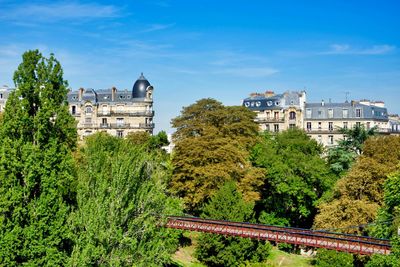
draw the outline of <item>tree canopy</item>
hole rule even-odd
[[[227,181],[236,181],[240,191],[246,200],[254,200],[259,198],[258,190],[264,176],[262,170],[252,167],[249,158],[249,149],[256,142],[258,131],[258,126],[254,121],[254,113],[243,107],[234,106],[230,107],[223,106],[220,102],[212,99],[202,99],[183,109],[180,116],[172,120],[172,124],[176,131],[174,135],[175,148],[173,155],[173,161],[174,171],[170,186],[173,193],[183,198],[187,210],[196,211]]]
[[[71,151],[76,147],[76,131],[74,118],[69,115],[67,105],[65,101],[67,92],[67,83],[63,78],[63,72],[60,64],[52,54],[49,58],[44,58],[38,50],[23,53],[23,60],[14,74],[14,80],[16,89],[9,95],[0,129],[0,265],[9,266],[25,265],[32,266],[65,266],[71,251],[71,233],[68,227],[67,222],[71,207],[75,203],[74,186],[75,171]]]
[[[258,203],[256,208],[258,213],[260,213],[261,222],[271,224],[288,224],[292,226],[303,227],[309,227],[312,223],[313,218],[316,212],[316,202],[324,193],[331,188],[334,182],[334,178],[330,171],[326,163],[320,156],[323,150],[322,146],[308,137],[304,131],[297,129],[292,129],[273,135],[269,133],[265,133],[261,142],[255,146],[252,155],[252,161],[258,167],[265,168],[266,174],[262,190],[262,198]]]
[[[268,257],[271,247],[267,241],[258,241],[246,238],[234,237],[226,237],[221,235],[209,234],[202,234],[199,239],[196,249],[196,255],[199,260],[209,266],[240,266],[246,262],[260,262],[264,260]],[[238,192],[234,182],[230,181],[223,185],[204,207],[203,212],[201,216],[205,218],[243,222],[249,222],[254,220],[254,213],[253,211],[254,203],[244,201],[240,193]]]
[[[160,266],[169,262],[170,254],[177,248],[177,232],[157,226],[165,220],[166,215],[174,214],[179,215],[180,211],[179,202],[165,194],[165,177],[168,173],[160,163],[161,158],[155,152],[150,152],[141,146],[132,146],[130,141],[117,138],[101,133],[86,138],[86,144],[80,151],[78,157],[78,174],[77,195],[78,209],[71,215],[71,222],[76,238],[71,260],[71,266]]]
[[[332,199],[319,205],[319,213],[316,217],[314,226],[317,228],[344,228],[350,226],[364,224],[372,222],[376,217],[378,209],[383,203],[383,186],[388,175],[395,171],[400,159],[400,137],[396,136],[379,136],[368,139],[365,143],[363,153],[357,160],[346,175],[337,181]],[[359,232],[363,229],[350,228],[346,232]]]

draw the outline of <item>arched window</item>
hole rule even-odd
[[[85,111],[87,113],[92,113],[93,111],[93,110],[92,106],[86,106]]]
[[[296,112],[292,111],[289,113],[289,119],[292,120],[296,119]]]

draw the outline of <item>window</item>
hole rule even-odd
[[[279,120],[279,112],[274,112],[274,118],[275,120]]]
[[[348,122],[343,122],[343,127],[344,129],[348,129]]]
[[[356,122],[356,127],[359,127],[357,128],[361,127],[361,122]]]
[[[124,118],[117,118],[116,121],[117,126],[122,126],[124,123]]]
[[[85,108],[86,113],[92,113],[93,111],[92,106],[86,106],[86,110]]]
[[[107,105],[103,105],[102,108],[102,113],[105,114],[109,114],[109,110]]]
[[[0,93],[0,99],[3,99],[3,95],[4,94]]]
[[[296,112],[292,111],[289,113],[289,119],[291,120],[295,120],[296,118]]]
[[[328,125],[329,131],[333,131],[333,122],[329,122]]]
[[[370,124],[372,123],[368,122],[367,123],[367,130],[371,129],[370,128]]]
[[[271,118],[270,117],[270,112],[268,112],[270,111],[266,112],[267,119]]]
[[[274,124],[274,132],[279,132],[279,124]]]
[[[117,131],[117,137],[122,138],[123,136],[123,131]]]
[[[328,142],[329,144],[333,144],[333,135],[329,135],[328,138]]]
[[[328,109],[328,118],[333,118],[334,113],[333,115],[333,109]]]
[[[311,131],[312,130],[312,126],[311,122],[307,122],[307,131]]]
[[[357,118],[361,118],[361,109],[357,108],[356,111],[356,116]]]
[[[321,130],[322,128],[322,122],[318,122],[318,130]]]
[[[107,118],[102,118],[102,124],[107,124]]]
[[[318,110],[318,116],[319,118],[323,117],[323,113],[322,110]]]
[[[312,114],[312,110],[310,109],[306,109],[306,118],[311,118]]]
[[[77,114],[76,113],[76,106],[72,106],[71,109],[72,116],[73,115]]]
[[[86,117],[85,120],[85,124],[91,124],[92,122],[92,121],[91,117]]]
[[[292,129],[293,129],[297,126],[294,124],[289,124],[289,128]]]
[[[320,135],[318,135],[317,139],[319,143],[322,143],[322,136]]]
[[[266,131],[270,131],[270,125],[268,124],[265,125]]]
[[[345,118],[348,118],[348,109],[344,109],[342,110],[343,116],[341,117]]]

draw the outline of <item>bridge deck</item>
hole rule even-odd
[[[257,239],[262,239],[281,243],[285,243],[330,249],[338,251],[342,251],[351,253],[367,255],[376,254],[389,254],[391,248],[390,241],[388,240],[374,238],[319,231],[307,229],[274,226],[259,224],[244,223],[227,221],[203,219],[195,217],[173,216],[169,216],[165,227],[186,230],[235,236],[245,237]]]

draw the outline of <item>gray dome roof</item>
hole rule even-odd
[[[132,91],[132,98],[145,98],[146,96],[146,91],[147,87],[151,86],[149,82],[143,75],[143,73],[141,73],[141,75],[136,81],[133,86]]]

